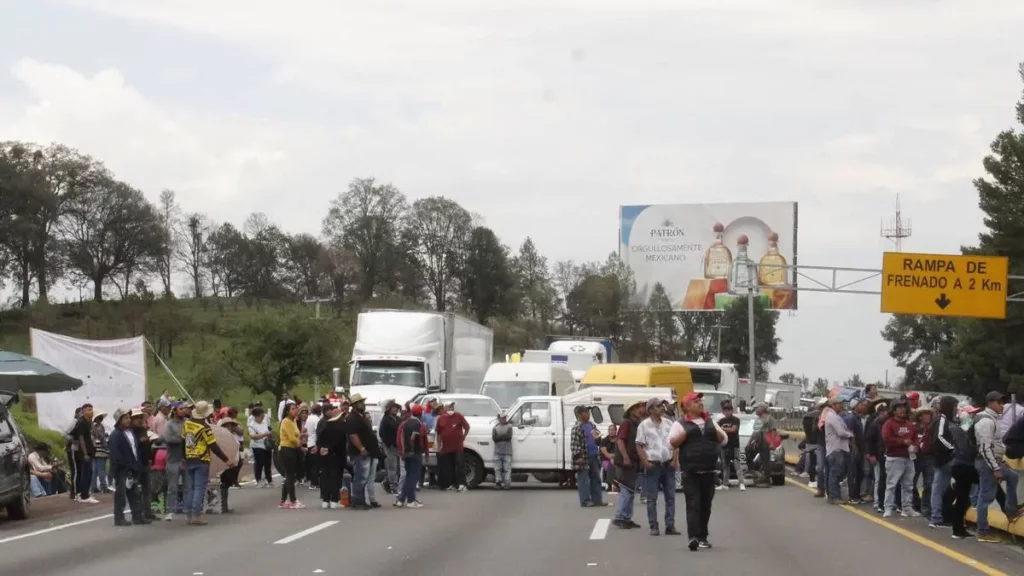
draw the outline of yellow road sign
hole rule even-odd
[[[967,317],[1005,320],[1008,289],[1008,257],[898,253],[886,252],[883,256],[881,300],[881,311],[885,313]]]

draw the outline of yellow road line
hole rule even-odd
[[[842,505],[841,508],[888,529],[964,565],[971,567],[988,576],[1009,576],[1008,574],[927,538],[882,519],[871,513],[860,510],[850,505]],[[786,478],[787,483],[804,489],[810,492],[815,492],[815,490],[804,484],[790,478]]]

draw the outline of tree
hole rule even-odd
[[[446,311],[452,294],[454,281],[465,257],[465,250],[473,228],[471,214],[456,202],[441,196],[436,196],[415,201],[407,220],[407,226],[416,242],[418,259],[422,266],[426,288],[433,298],[435,310]]]
[[[647,320],[650,326],[648,330],[652,337],[650,341],[653,347],[654,361],[663,361],[675,359],[679,351],[681,332],[674,311],[663,285],[659,282],[655,284],[649,299]]]
[[[532,320],[544,322],[551,319],[551,304],[556,295],[555,290],[551,282],[546,258],[540,254],[531,238],[527,237],[521,245],[513,265],[519,280],[519,288],[523,301],[522,309]]]
[[[177,235],[178,241],[175,247],[175,259],[188,276],[192,284],[193,296],[198,299],[203,298],[210,247],[210,238],[213,228],[206,216],[200,213],[190,213],[179,221]]]
[[[692,361],[711,362],[719,358],[720,351],[718,344],[719,326],[721,314],[704,312],[678,312],[676,316],[680,324],[681,336],[681,347],[680,354],[681,358]]]
[[[460,281],[461,296],[464,303],[479,323],[486,324],[489,319],[496,316],[512,316],[516,311],[514,297],[515,279],[511,269],[507,248],[502,245],[492,230],[485,227],[476,227],[471,232]]]
[[[271,223],[264,213],[252,213],[246,221],[244,240],[240,245],[243,265],[239,271],[242,289],[250,302],[255,301],[257,306],[261,306],[263,300],[283,295],[280,278],[282,255],[286,249],[287,238],[277,226]]]
[[[861,379],[860,375],[855,373],[843,383],[843,386],[850,388],[863,389],[866,385],[864,381]]]
[[[795,383],[797,379],[796,375],[790,372],[786,372],[779,376],[779,381],[783,383],[790,384]]]
[[[238,385],[250,388],[254,394],[270,393],[275,397],[275,406],[301,378],[310,378],[327,374],[339,363],[340,336],[330,323],[313,320],[299,313],[269,313],[253,316],[238,329],[232,346],[221,352],[226,371],[231,374]]]
[[[933,361],[945,348],[953,337],[953,322],[945,318],[939,317],[906,315],[892,315],[881,334],[883,338],[891,344],[890,355],[905,372],[904,381],[906,388],[926,390],[936,388],[933,371]]]
[[[130,272],[147,259],[153,259],[162,254],[164,238],[157,213],[141,192],[107,174],[97,177],[91,186],[79,191],[65,206],[65,216],[61,222],[61,230],[69,267],[75,272],[93,283],[95,301],[102,301],[104,281],[116,273],[125,273],[125,293],[130,285]]]
[[[394,259],[408,209],[405,197],[397,188],[390,184],[377,184],[373,178],[353,179],[347,191],[342,193],[332,202],[328,213],[323,222],[323,233],[332,245],[344,248],[356,258],[361,268],[361,283],[359,294],[365,300],[371,299],[383,283]]]
[[[738,298],[727,307],[722,319],[722,361],[735,364],[739,372],[744,375],[749,374],[748,333],[748,304],[745,298]],[[757,363],[755,374],[759,381],[768,380],[771,366],[779,361],[778,345],[781,341],[776,335],[777,312],[770,309],[759,298],[754,300],[755,338],[755,359]]]
[[[830,384],[827,379],[818,377],[820,378],[815,379],[812,390],[813,394],[818,397],[823,397],[828,396],[830,389]]]
[[[247,241],[240,231],[228,222],[211,231],[207,245],[209,255],[207,263],[210,274],[210,284],[213,295],[218,297],[222,295],[232,299],[242,290]]]
[[[174,270],[174,261],[180,245],[179,224],[181,209],[177,202],[175,191],[168,189],[161,191],[157,211],[160,228],[164,238],[159,251],[155,258],[155,267],[160,277],[164,296],[169,297],[173,296],[172,282]]]
[[[284,258],[284,280],[287,288],[299,298],[318,298],[323,295],[324,281],[324,260],[323,256],[324,248],[318,239],[309,234],[297,234],[286,239]]]

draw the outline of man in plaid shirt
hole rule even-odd
[[[570,432],[570,447],[573,466],[576,473],[579,499],[581,507],[605,506],[602,495],[600,455],[597,443],[600,434],[595,425],[590,422],[590,408],[586,406],[577,406],[574,411],[578,421]]]

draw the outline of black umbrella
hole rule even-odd
[[[78,389],[83,385],[82,381],[69,375],[39,359],[11,352],[0,350],[0,390],[17,391],[28,394],[64,392]]]

